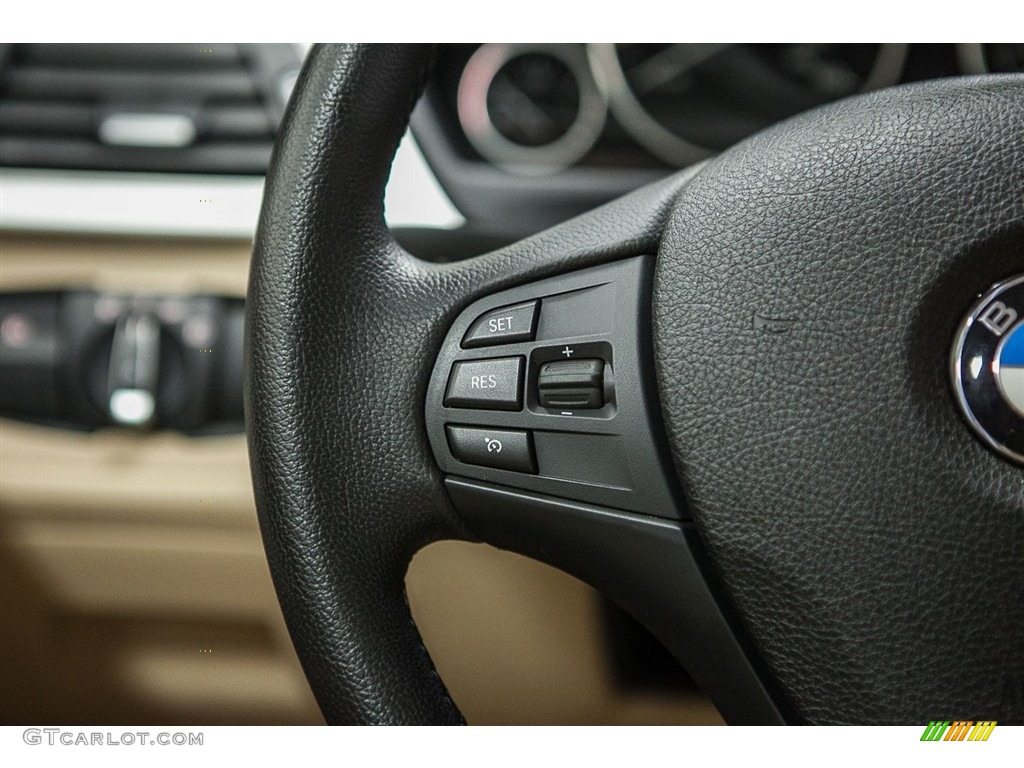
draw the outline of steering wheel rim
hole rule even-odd
[[[450,328],[469,302],[501,290],[627,257],[656,253],[654,337],[660,396],[676,468],[724,591],[717,598],[739,610],[732,628],[779,711],[791,722],[905,721],[917,717],[1024,719],[1024,702],[1003,690],[1005,679],[1024,679],[1018,638],[1024,637],[1024,616],[1017,602],[1024,579],[1011,542],[1024,540],[1024,483],[1021,472],[981,448],[932,397],[921,435],[942,435],[956,445],[949,454],[980,478],[971,487],[989,501],[990,514],[966,536],[970,545],[990,547],[998,569],[973,555],[957,561],[979,569],[962,575],[985,611],[1000,611],[977,646],[1000,660],[965,660],[959,673],[974,672],[981,682],[924,682],[941,664],[933,659],[902,676],[897,669],[930,641],[944,652],[975,633],[950,617],[959,608],[954,587],[932,555],[923,562],[932,593],[948,603],[936,609],[923,595],[898,600],[898,590],[914,582],[906,572],[880,594],[892,600],[899,620],[922,607],[924,636],[897,643],[891,625],[861,659],[847,641],[851,627],[828,606],[830,648],[815,647],[821,624],[802,636],[791,626],[835,598],[844,573],[862,573],[864,564],[818,575],[778,541],[759,547],[766,537],[741,513],[760,487],[779,496],[779,467],[808,451],[809,441],[747,482],[719,483],[723,464],[738,474],[735,427],[709,429],[723,403],[735,414],[748,414],[744,387],[726,387],[722,398],[702,403],[693,392],[714,390],[723,366],[696,367],[690,343],[670,328],[700,320],[701,290],[721,307],[744,305],[723,324],[712,323],[694,336],[722,344],[720,360],[766,362],[735,329],[751,321],[749,297],[761,279],[774,288],[773,303],[752,308],[768,321],[787,320],[786,284],[809,285],[793,268],[742,275],[709,244],[751,266],[749,243],[765,239],[764,219],[729,215],[731,199],[786,217],[772,202],[781,184],[792,196],[818,191],[818,211],[840,211],[828,173],[845,172],[849,183],[906,178],[901,169],[856,159],[904,121],[905,131],[883,147],[894,158],[921,158],[909,171],[927,169],[938,147],[960,146],[966,160],[937,168],[927,181],[961,179],[974,161],[985,207],[958,203],[951,194],[920,202],[939,231],[953,231],[935,212],[939,202],[979,216],[922,285],[919,306],[934,312],[951,299],[963,303],[983,287],[960,281],[973,269],[981,275],[1019,269],[1024,214],[1024,163],[1011,151],[1024,145],[1021,132],[1022,77],[1004,77],[922,86],[827,108],[767,132],[705,166],[680,174],[506,249],[454,265],[427,265],[397,247],[384,222],[382,200],[390,163],[429,71],[432,51],[425,46],[314,47],[291,100],[268,179],[251,272],[247,309],[246,418],[257,506],[271,570],[297,653],[329,723],[462,723],[419,638],[404,599],[404,571],[417,549],[442,538],[495,540],[497,530],[451,502],[422,416],[432,370]],[[769,583],[791,566],[798,599],[774,612],[759,606],[786,594]],[[848,519],[852,549],[878,543],[879,526],[865,528]],[[940,129],[936,110],[950,107],[974,132]],[[798,515],[757,521],[791,535],[801,530]],[[813,518],[827,543],[840,541],[845,533],[821,515]],[[919,534],[920,515],[890,522],[896,536]],[[818,236],[781,252],[788,258],[823,241],[812,218],[802,223]],[[798,412],[804,395],[791,388],[773,403]],[[865,562],[881,570],[895,549],[891,539]],[[914,327],[929,338],[929,352],[942,339],[921,321]],[[824,551],[809,535],[800,544],[812,558]],[[824,501],[838,499],[843,483],[825,484]],[[791,231],[780,225],[768,234],[784,246]],[[935,551],[955,558],[956,548],[946,542]],[[699,381],[698,389],[677,387],[679,378]],[[887,216],[883,230],[893,232],[899,217]],[[923,686],[910,694],[896,689],[909,682]],[[793,150],[803,142],[816,164]],[[896,655],[887,661],[876,655],[887,647]],[[729,279],[701,284],[699,275]],[[910,382],[911,391],[935,382]],[[821,677],[834,664],[835,680]],[[852,682],[850,696],[836,691]],[[998,157],[981,159],[994,146]]]

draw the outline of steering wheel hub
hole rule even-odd
[[[732,149],[714,161],[681,191],[659,253],[655,295],[655,343],[665,418],[683,487],[719,572],[771,668],[806,718],[835,721],[870,702],[873,719],[897,723],[907,712],[928,710],[940,692],[970,711],[993,711],[1000,706],[993,690],[930,666],[903,663],[921,652],[940,658],[958,655],[970,635],[975,646],[1020,646],[983,614],[1021,617],[1022,567],[1010,564],[1024,533],[1024,476],[1016,467],[984,450],[961,428],[948,381],[949,348],[963,311],[993,280],[1020,270],[1024,231],[1024,101],[1018,99],[1009,124],[996,117],[1006,103],[973,81],[948,81],[934,86],[892,89],[796,117]],[[999,398],[1002,435],[1012,437],[1020,418]],[[923,609],[922,590],[947,596]],[[978,676],[1003,674],[1001,669],[970,665]],[[1006,602],[988,589],[994,583],[1007,585]],[[969,608],[956,597],[966,592],[980,601]],[[984,625],[996,633],[976,635],[971,628]]]

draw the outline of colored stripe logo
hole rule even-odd
[[[1003,396],[1012,407],[1019,413],[1024,415],[1024,322],[1020,322],[1003,340],[997,353],[998,386]]]
[[[930,721],[920,739],[922,741],[987,741],[997,723],[996,721]]]

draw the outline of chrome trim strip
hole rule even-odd
[[[1,229],[46,232],[251,239],[254,235],[262,198],[263,178],[255,176],[224,176],[193,174],[122,173],[114,172],[0,168],[0,225]],[[409,226],[450,229],[460,227],[465,221],[440,186],[409,133],[397,151],[385,197],[386,220],[392,227]]]

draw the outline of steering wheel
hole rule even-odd
[[[989,325],[1012,336],[1022,292],[1009,290],[1024,269],[1024,76],[1008,75],[934,81],[858,96],[788,120],[704,163],[497,252],[450,264],[425,263],[399,248],[383,221],[383,194],[392,159],[431,67],[430,47],[359,45],[314,47],[293,95],[272,162],[253,257],[247,306],[246,419],[258,513],[271,571],[296,650],[325,716],[332,723],[458,723],[462,721],[420,640],[403,593],[405,570],[415,551],[440,538],[482,540],[545,560],[588,581],[632,613],[665,643],[733,723],[919,723],[937,719],[1024,722],[1024,472],[1013,456],[1024,437],[1024,413],[998,384],[999,349],[978,352]]]

